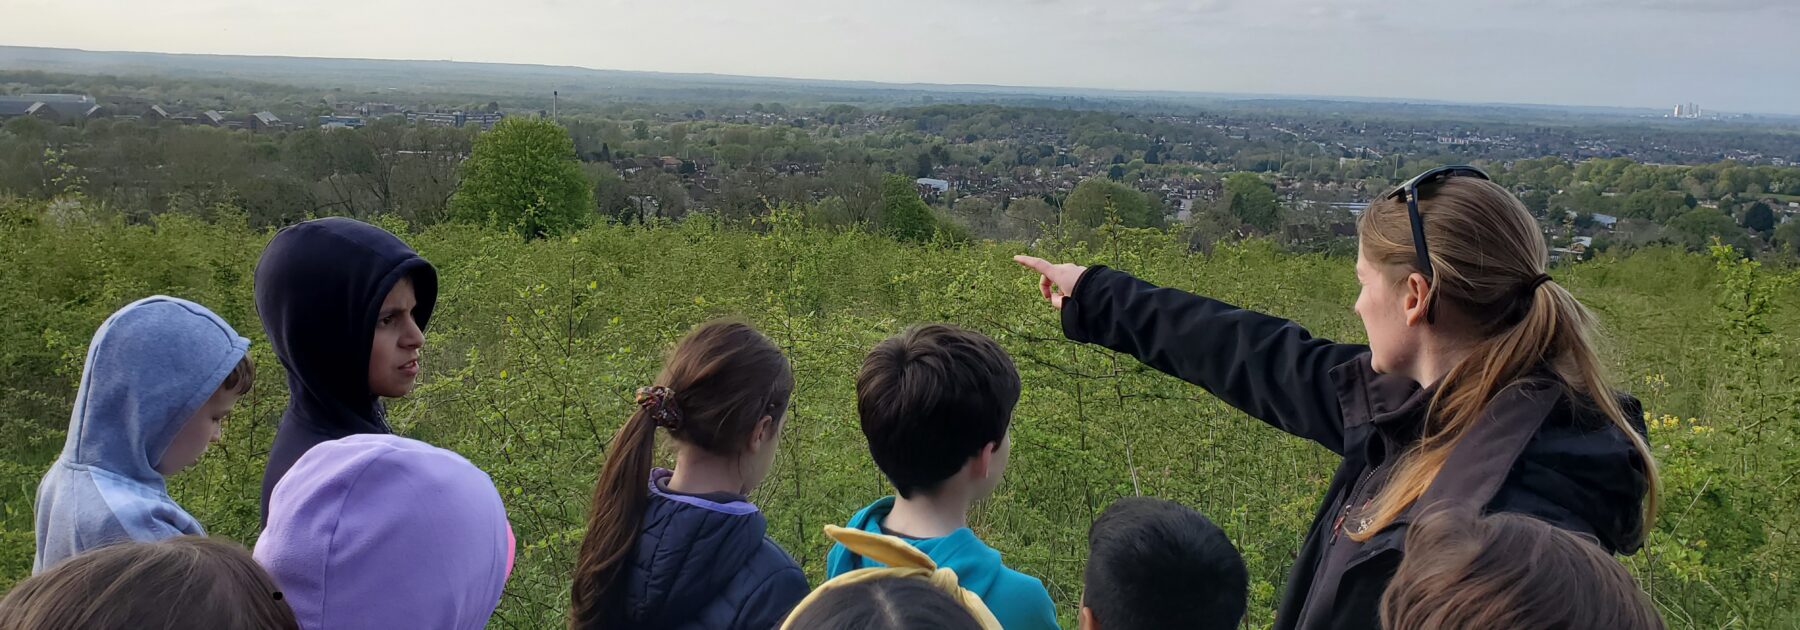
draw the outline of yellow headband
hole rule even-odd
[[[897,537],[828,525],[824,525],[825,534],[844,546],[853,553],[889,566],[859,569],[845,573],[822,584],[797,604],[782,626],[782,630],[789,630],[801,611],[832,589],[885,578],[912,578],[925,580],[948,594],[970,613],[984,630],[1003,630],[997,619],[975,594],[959,586],[956,574],[948,568],[938,568],[929,556]]]

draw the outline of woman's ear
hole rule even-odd
[[[1422,274],[1414,272],[1408,275],[1405,281],[1405,294],[1403,298],[1403,309],[1407,326],[1416,326],[1425,321],[1431,304],[1429,298],[1431,286],[1429,281]]]

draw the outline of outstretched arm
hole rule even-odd
[[[1153,368],[1202,387],[1229,404],[1284,431],[1315,441],[1341,454],[1343,419],[1330,370],[1368,351],[1364,346],[1313,338],[1304,328],[1290,321],[1174,289],[1159,287],[1107,267],[1086,268],[1070,264],[1056,265],[1023,255],[1015,260],[1041,274],[1040,292],[1062,311],[1063,332],[1071,340],[1099,345],[1133,356]]]

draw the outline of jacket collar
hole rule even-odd
[[[1423,388],[1409,378],[1395,374],[1381,374],[1372,369],[1370,353],[1363,353],[1356,358],[1332,369],[1330,375],[1336,387],[1336,392],[1346,429],[1368,424],[1384,427],[1401,428],[1415,424],[1424,417],[1424,413],[1437,387]]]

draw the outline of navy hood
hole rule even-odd
[[[280,422],[265,473],[262,496],[265,518],[270,490],[301,455],[320,442],[363,433],[390,433],[380,401],[368,388],[368,365],[379,308],[390,290],[403,278],[411,279],[418,302],[413,316],[424,331],[435,306],[438,286],[435,268],[396,236],[372,225],[347,218],[335,217],[303,222],[279,231],[264,251],[255,269],[254,298],[268,340],[286,371],[290,400]]]

